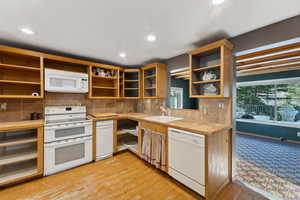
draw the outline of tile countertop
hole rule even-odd
[[[42,127],[44,126],[44,120],[25,120],[27,121],[22,121],[4,122],[0,122],[0,132],[6,131],[17,130],[26,129],[30,129]]]
[[[160,122],[148,120],[144,119],[147,117],[153,116],[153,115],[141,113],[128,113],[118,114],[114,113],[113,117],[110,112],[110,115],[105,116],[103,113],[101,118],[97,118],[90,116],[90,119],[97,120],[121,119],[128,119],[140,121],[145,121],[170,127],[184,130],[200,134],[207,135],[211,135],[218,132],[225,130],[228,130],[232,128],[231,126],[225,124],[211,123],[203,122],[199,122],[191,120],[184,119],[182,120],[178,120],[170,122]]]

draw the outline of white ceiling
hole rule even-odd
[[[126,65],[137,65],[153,59],[166,59],[183,53],[194,48],[196,43],[220,33],[224,33],[232,37],[300,14],[300,0],[226,0],[221,6],[213,6],[210,0],[0,0],[0,39],[31,45],[38,47],[81,56],[105,60]],[[36,32],[35,36],[26,35],[18,30],[24,26],[32,28]],[[145,39],[150,32],[157,36],[157,41],[151,44]],[[119,57],[119,52],[125,52],[128,56],[124,58]]]

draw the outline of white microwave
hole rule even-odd
[[[50,69],[49,68],[45,68],[45,91],[52,92],[76,93],[87,93],[88,91],[88,74],[58,70]]]

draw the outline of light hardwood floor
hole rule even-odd
[[[203,199],[196,195],[166,175],[153,168],[129,152],[124,152],[106,160],[93,163],[50,176],[33,180],[29,182],[6,188],[0,190],[0,199],[11,200],[75,200],[165,200],[184,200]],[[217,200],[229,200],[233,199],[238,200],[256,200],[265,199],[237,184],[231,184],[223,190]]]

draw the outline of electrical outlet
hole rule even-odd
[[[4,103],[0,103],[0,111],[6,111],[7,109],[7,104],[5,101]]]
[[[300,132],[297,132],[297,137],[300,137]]]
[[[219,108],[224,109],[224,103],[219,103],[218,106]]]

